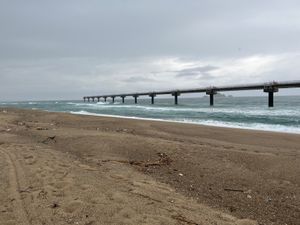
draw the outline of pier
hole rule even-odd
[[[242,85],[224,86],[218,87],[212,86],[204,88],[187,89],[177,90],[162,91],[142,92],[138,93],[118,94],[107,95],[91,96],[87,96],[83,97],[83,100],[88,102],[93,101],[94,103],[96,98],[99,101],[103,98],[106,103],[107,98],[111,98],[113,104],[116,98],[120,97],[123,103],[125,103],[125,97],[133,97],[135,104],[138,104],[138,97],[143,96],[149,96],[151,99],[151,104],[154,104],[154,100],[157,95],[170,95],[174,97],[174,104],[177,105],[179,96],[183,94],[194,93],[206,93],[206,95],[209,95],[209,103],[212,107],[214,104],[214,97],[217,93],[221,92],[234,91],[257,90],[261,90],[268,94],[268,106],[273,108],[274,104],[274,94],[280,90],[278,89],[296,88],[300,88],[300,81],[296,81],[276,82],[274,81],[272,82],[256,84]]]

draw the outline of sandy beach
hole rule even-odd
[[[135,224],[238,225],[272,224],[277,225],[300,225],[300,135],[214,127],[175,123],[77,115],[7,108],[0,108],[0,224],[7,225],[75,224],[84,225],[109,224]]]

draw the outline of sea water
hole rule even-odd
[[[171,121],[206,125],[228,127],[251,129],[281,132],[300,133],[300,96],[275,96],[275,108],[268,108],[267,97],[221,97],[215,98],[215,104],[213,107],[209,106],[209,100],[207,97],[197,98],[179,98],[179,104],[174,106],[174,98],[167,99],[155,98],[155,105],[151,105],[151,98],[138,98],[138,105],[134,104],[133,98],[127,97],[124,104],[121,103],[121,99],[116,99],[114,104],[110,102],[109,98],[107,102],[59,101],[38,101],[16,102],[0,102],[0,106],[7,107],[15,107],[31,109],[36,109],[55,112],[64,112],[76,114],[91,115],[103,115],[139,119],[139,118],[155,120]]]

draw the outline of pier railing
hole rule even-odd
[[[178,98],[181,94],[194,93],[205,93],[210,96],[210,105],[213,106],[214,104],[214,96],[219,92],[233,91],[256,90],[261,90],[266,93],[268,93],[268,103],[269,107],[274,107],[274,93],[279,91],[279,89],[296,88],[300,88],[300,81],[291,81],[279,82],[274,81],[266,83],[262,83],[243,85],[222,86],[218,87],[212,86],[203,88],[187,89],[161,91],[143,92],[133,93],[115,94],[109,95],[87,96],[83,97],[83,100],[90,102],[92,99],[93,103],[95,100],[99,101],[103,98],[106,103],[107,98],[111,98],[114,104],[115,98],[119,97],[122,99],[122,103],[124,103],[126,97],[133,97],[136,105],[138,102],[137,100],[139,96],[149,96],[151,99],[151,104],[154,104],[154,98],[158,95],[172,95],[174,98],[174,102],[177,106],[178,102]]]

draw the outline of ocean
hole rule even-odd
[[[97,102],[69,101],[35,101],[13,102],[0,102],[0,106],[7,107],[13,107],[31,109],[36,109],[54,112],[65,112],[74,114],[91,115],[101,116],[101,115],[139,119],[170,121],[215,126],[240,128],[280,132],[296,133],[300,133],[300,96],[275,96],[275,108],[267,108],[267,97],[215,97],[215,106],[209,106],[209,100],[207,97],[195,98],[179,98],[179,105],[174,105],[174,98],[166,99],[156,98],[154,106],[150,104],[151,98],[138,99],[138,105],[134,104],[133,98],[129,98],[125,99],[125,104],[121,104],[121,99],[117,99],[113,105],[108,98],[108,102]]]

